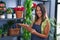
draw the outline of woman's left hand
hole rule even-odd
[[[38,32],[34,29],[32,29],[31,33],[34,34]]]

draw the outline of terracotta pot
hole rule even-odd
[[[22,18],[23,16],[23,11],[15,11],[16,15],[16,18]]]
[[[9,30],[9,35],[11,36],[15,36],[20,34],[20,28],[13,28],[15,29],[12,28],[10,29]]]

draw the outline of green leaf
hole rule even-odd
[[[29,25],[31,24],[32,12],[32,0],[26,0],[24,5],[26,9],[26,14],[24,22],[25,23]],[[23,29],[24,33],[23,37],[24,35],[24,40],[29,40],[31,36],[31,34],[25,29]]]
[[[2,29],[0,29],[0,34],[2,34]]]

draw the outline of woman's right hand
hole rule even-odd
[[[18,25],[19,25],[23,27],[28,27],[30,25],[24,24],[19,23]]]
[[[29,25],[25,24],[17,24],[26,29],[33,34],[34,32],[35,34],[35,30],[30,27]]]

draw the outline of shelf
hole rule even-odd
[[[18,37],[22,38],[22,35],[17,35],[19,36],[8,36],[0,37],[0,39],[12,38],[13,37]]]
[[[40,2],[38,1],[43,2],[50,2],[50,0],[46,1],[42,0],[32,0],[35,1]]]
[[[15,18],[13,19],[0,19],[0,21],[3,20],[19,20],[23,21],[25,19],[23,18],[18,19],[20,18]]]

